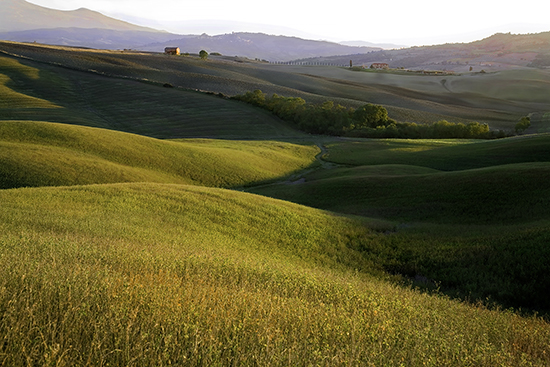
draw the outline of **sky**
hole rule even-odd
[[[74,10],[80,8],[87,8],[115,18],[180,34],[207,34],[212,35],[234,32],[256,32],[338,42],[358,40],[375,43],[390,43],[406,46],[414,46],[475,41],[499,32],[517,34],[536,33],[550,31],[550,0],[523,0],[519,2],[496,0],[465,0],[449,2],[438,0],[392,0],[388,1],[358,0],[339,1],[285,0],[264,1],[256,0],[43,0],[26,0],[38,5],[61,10]]]

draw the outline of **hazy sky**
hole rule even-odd
[[[449,2],[438,0],[417,1],[393,0],[386,1],[358,0],[341,1],[283,0],[262,1],[258,0],[65,0],[26,0],[32,3],[47,7],[64,10],[72,10],[83,7],[101,12],[106,15],[144,25],[154,25],[159,28],[178,33],[206,33],[211,35],[232,32],[245,31],[292,35],[305,38],[344,41],[360,40],[378,43],[388,42],[406,45],[425,45],[452,42],[469,42],[487,37],[497,32],[532,33],[550,31],[550,0],[524,0],[516,2],[497,0],[465,0]],[[162,24],[157,26],[154,21]]]

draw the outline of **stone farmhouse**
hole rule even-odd
[[[389,65],[386,63],[374,63],[369,67],[372,69],[389,69]]]
[[[180,49],[177,47],[166,47],[165,50],[165,54],[172,55],[180,55]]]

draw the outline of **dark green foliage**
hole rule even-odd
[[[526,116],[527,117],[522,117],[519,122],[515,125],[515,129],[516,133],[520,133],[526,130],[531,124],[530,117]]]
[[[207,59],[209,55],[207,51],[203,50],[202,49],[199,53],[200,58],[205,60]]]
[[[378,105],[368,104],[359,108],[353,113],[353,118],[356,122],[355,128],[364,128],[362,127],[376,128],[380,126],[387,126],[390,122],[387,111],[384,107]]]
[[[381,105],[367,104],[357,109],[344,107],[329,100],[319,105],[309,104],[302,98],[290,97],[282,97],[275,94],[271,97],[267,97],[260,89],[233,97],[233,98],[268,110],[284,120],[292,123],[301,130],[308,133],[341,136],[376,138],[477,138],[483,139],[504,137],[506,134],[502,132],[491,132],[488,125],[475,122],[465,123],[453,123],[443,120],[431,124],[399,123],[389,118],[387,110]]]
[[[275,94],[270,98],[260,90],[256,90],[253,92],[248,92],[243,95],[238,95],[233,98],[268,110],[284,120],[292,123],[301,130],[312,134],[341,135],[345,132],[353,129],[354,123],[354,109],[335,104],[331,101],[326,101],[320,105],[307,104],[304,99],[295,97],[282,97]]]
[[[463,123],[453,123],[443,120],[430,124],[402,123],[398,123],[390,120],[391,123],[374,127],[365,127],[352,131],[349,135],[357,137],[380,138],[439,139],[455,138],[466,139],[481,139],[500,138],[508,136],[507,132],[499,131],[490,131],[488,124],[482,124],[477,122]]]

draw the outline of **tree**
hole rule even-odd
[[[375,128],[379,126],[385,126],[389,124],[389,120],[387,110],[383,107],[378,105],[368,104],[361,107],[354,111],[353,119],[356,121],[355,126],[358,127],[366,127]]]
[[[515,129],[516,133],[520,133],[526,130],[530,125],[531,124],[530,117],[526,116],[524,117],[522,117],[519,122],[515,125]]]
[[[207,51],[203,50],[202,49],[199,53],[200,58],[204,60],[206,60],[207,59],[209,55]]]

